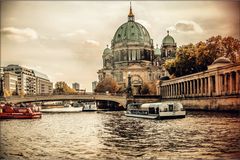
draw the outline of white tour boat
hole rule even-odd
[[[184,118],[186,114],[186,112],[184,109],[182,104],[178,102],[159,102],[157,103],[146,103],[142,104],[138,103],[132,103],[127,106],[127,110],[125,114],[126,116],[133,117],[145,118],[154,119],[176,118]]]
[[[95,101],[93,102],[82,102],[83,106],[82,112],[83,111],[97,111],[97,105]]]

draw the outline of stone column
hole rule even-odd
[[[215,76],[215,95],[220,95],[220,89],[221,91],[220,86],[220,75],[216,73]]]
[[[182,83],[180,81],[179,86],[179,97],[182,97]]]
[[[176,95],[175,88],[175,84],[173,84],[173,96],[175,99],[175,93]]]
[[[171,97],[171,84],[169,84],[169,97]]]
[[[200,78],[200,94],[198,95],[202,96],[203,94],[203,80],[204,79]]]
[[[182,87],[182,82],[180,82],[180,87],[179,94],[180,92],[180,97],[182,97],[182,90],[183,92]]]
[[[166,86],[164,86],[164,95],[165,99],[167,94],[166,93]]]
[[[187,90],[185,91],[187,91],[186,95],[189,96],[189,81],[187,81]]]
[[[162,92],[162,97],[164,97],[164,86],[160,87],[162,88],[161,94]]]
[[[208,95],[211,96],[212,96],[212,83],[211,76],[209,76],[208,79]]]
[[[205,92],[205,78],[202,78],[202,96],[204,96]]]
[[[161,90],[161,94],[163,98],[164,96],[164,88],[163,90],[164,87],[162,85]]]
[[[240,86],[239,87],[240,83],[239,80],[240,82],[239,75],[239,71],[237,69],[236,74],[236,94],[240,93],[239,92]]]
[[[232,72],[230,72],[229,76],[230,80],[228,81],[230,81],[229,86],[229,91],[231,95],[233,92],[233,85],[232,87],[233,83]]]
[[[199,90],[200,86],[199,83],[199,79],[196,79],[196,95],[199,96]]]
[[[179,87],[178,89],[178,83],[176,83],[176,97],[178,97],[178,91]]]
[[[172,97],[173,92],[172,88],[172,84],[170,84],[170,97]]]
[[[224,89],[225,95],[228,94],[228,79],[227,78],[228,74],[226,73],[225,72],[224,80],[225,84],[224,82]]]
[[[193,82],[192,85],[192,95],[195,96],[196,89],[195,86],[195,79],[191,82]]]
[[[169,99],[170,93],[170,86],[168,84],[167,89],[168,97]]]
[[[166,98],[168,98],[168,86],[166,84],[165,88],[166,92]]]
[[[205,89],[205,96],[209,95],[208,94],[208,81],[207,77],[204,78],[205,82],[205,87],[204,85]]]
[[[222,86],[223,82],[222,78],[222,74],[220,74],[219,77],[219,94],[217,95],[222,95]]]
[[[189,83],[189,96],[192,96],[192,80],[190,80]]]
[[[179,86],[178,93],[179,97],[181,97],[181,83],[178,83],[178,88]]]
[[[185,90],[186,92],[185,86],[185,82],[182,82],[183,88],[182,97],[186,96],[185,95]]]
[[[187,94],[187,81],[185,81],[184,84],[184,96],[188,95]]]
[[[186,82],[183,82],[183,97],[185,97],[186,93]]]
[[[175,98],[177,98],[178,92],[178,84],[176,82],[175,87]]]

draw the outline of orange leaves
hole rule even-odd
[[[115,93],[119,91],[121,88],[121,87],[117,85],[116,81],[112,78],[110,77],[106,77],[103,81],[99,82],[97,86],[96,87],[95,92],[100,92],[104,93],[103,92],[105,93],[107,91],[111,93]]]
[[[177,53],[176,57],[173,62],[166,61],[164,65],[169,72],[169,73],[174,75],[178,77],[181,76],[189,74],[206,70],[208,65],[212,64],[215,59],[224,55],[229,58],[232,62],[236,62],[239,61],[240,63],[240,41],[237,39],[232,38],[234,37],[226,37],[222,38],[222,37],[218,35],[219,36],[211,37],[204,42],[201,41],[194,45],[195,44],[190,44],[181,46],[177,49]]]

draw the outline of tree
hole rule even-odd
[[[121,87],[117,85],[116,81],[112,78],[110,77],[106,77],[105,79],[98,83],[98,85],[96,87],[95,92],[105,93],[107,91],[111,93],[116,93],[121,91],[122,89]]]
[[[62,81],[58,82],[56,82],[54,91],[53,92],[58,94],[61,93],[76,93],[76,91],[67,85],[66,82]]]
[[[225,56],[229,58],[233,63],[240,62],[240,41],[231,37],[226,37],[222,38],[221,36],[215,36],[217,37],[212,37],[206,40],[206,42],[198,42],[197,44],[193,45],[194,44],[189,44],[184,46],[180,46],[177,51],[176,58],[172,60],[169,60],[165,61],[164,65],[168,72],[172,75],[177,77],[186,75],[202,71],[207,70],[207,66],[213,63],[218,57]]]
[[[236,62],[240,62],[238,61],[237,61],[237,57],[240,57],[240,41],[237,39],[232,38],[234,37],[225,37],[224,39],[223,37],[222,44],[227,57],[233,62],[235,63]]]
[[[8,97],[12,95],[11,93],[12,92],[7,89],[4,89],[4,97]]]
[[[154,82],[150,82],[152,83],[143,83],[143,84],[140,91],[141,94],[156,94],[156,84],[155,86]]]

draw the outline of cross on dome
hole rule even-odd
[[[131,0],[130,2],[130,8],[128,16],[128,21],[134,21],[134,15],[132,11]]]

